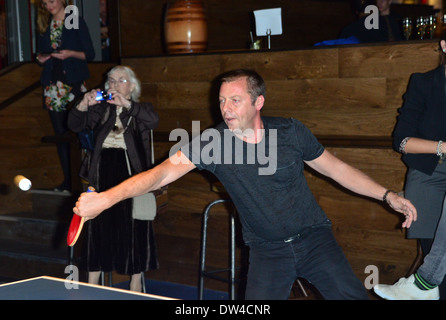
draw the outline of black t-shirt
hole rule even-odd
[[[207,129],[200,135],[196,137],[186,146],[182,148],[182,152],[201,170],[207,170],[215,174],[225,188],[237,208],[243,228],[243,234],[245,243],[283,240],[296,235],[306,228],[315,225],[326,223],[327,217],[316,201],[307,184],[304,174],[304,160],[312,160],[320,156],[325,149],[317,140],[308,128],[299,121],[294,119],[262,117],[265,129],[262,141],[257,144],[248,144],[235,136],[223,122],[214,129]]]

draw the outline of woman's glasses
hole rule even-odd
[[[116,79],[109,79],[108,81],[109,85],[125,84],[125,83],[129,82],[128,80],[124,79],[114,80]]]

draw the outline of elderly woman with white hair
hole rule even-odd
[[[159,118],[152,104],[147,102],[139,102],[141,91],[140,83],[132,69],[125,66],[116,66],[108,74],[105,86],[105,91],[95,90],[85,93],[82,99],[69,113],[68,126],[71,130],[78,133],[88,129],[93,133],[93,148],[85,156],[79,175],[98,191],[106,190],[120,183],[130,176],[149,169],[153,166],[151,142],[151,130],[157,127]],[[150,219],[135,219],[135,202],[130,199],[121,202],[109,209],[107,213],[96,219],[87,221],[85,247],[83,252],[90,283],[97,283],[101,272],[109,272],[113,271],[131,276],[130,290],[141,291],[141,273],[158,267],[152,224]]]

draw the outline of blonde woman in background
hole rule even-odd
[[[37,60],[43,67],[41,82],[43,89],[43,108],[48,111],[56,136],[64,136],[67,132],[66,122],[68,114],[67,107],[69,103],[86,91],[85,82],[90,76],[87,63],[94,58],[95,53],[87,25],[80,15],[75,17],[78,21],[78,27],[74,28],[65,25],[66,14],[65,9],[67,5],[66,0],[38,0],[37,5],[38,52]],[[70,152],[68,143],[57,143],[57,149],[59,158],[64,176],[64,181],[53,190],[62,192],[71,192],[71,181]],[[70,19],[75,14],[70,12]]]

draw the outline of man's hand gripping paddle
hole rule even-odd
[[[68,232],[67,237],[67,242],[68,246],[74,246],[82,230],[85,221],[85,217],[82,217],[76,214],[74,214],[71,221]],[[92,187],[88,187],[87,192],[92,192],[96,190]]]

